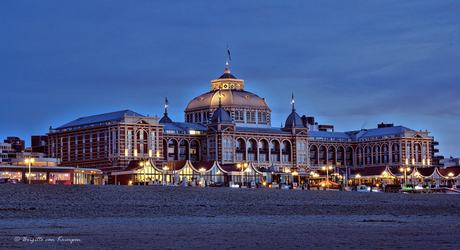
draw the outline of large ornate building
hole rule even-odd
[[[61,164],[77,167],[99,168],[106,172],[125,169],[131,160],[148,161],[159,169],[169,162],[188,160],[192,163],[215,161],[221,165],[230,165],[240,163],[251,163],[256,169],[269,168],[279,171],[293,171],[308,173],[324,166],[359,168],[378,166],[398,167],[404,165],[423,167],[432,166],[433,140],[428,131],[416,131],[403,126],[394,126],[390,124],[380,124],[375,128],[344,132],[334,132],[333,126],[318,125],[312,117],[299,116],[294,108],[294,100],[292,100],[292,112],[288,114],[283,127],[271,127],[271,111],[265,99],[245,90],[244,81],[232,75],[227,64],[224,74],[216,80],[211,81],[211,90],[191,100],[185,110],[185,122],[174,122],[168,117],[167,106],[163,118],[145,116],[129,110],[79,118],[69,123],[50,130],[48,135],[49,157],[61,158]]]

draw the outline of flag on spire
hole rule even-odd
[[[294,104],[294,93],[292,91],[292,97],[291,104]]]
[[[227,43],[227,47],[228,57],[231,62],[231,58],[229,48]]]
[[[165,108],[168,108],[169,104],[167,97],[165,95]]]

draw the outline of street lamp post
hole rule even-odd
[[[245,162],[244,164],[243,162],[243,165],[240,163],[237,164],[237,167],[240,168],[241,168],[241,179],[242,183],[241,187],[245,186],[244,185],[244,167],[245,169],[248,165],[249,164]]]
[[[146,185],[146,172],[145,168],[149,165],[149,163],[147,160],[145,163],[143,162],[140,163],[141,166],[143,166],[144,180],[144,185]]]
[[[163,169],[163,187],[165,184],[165,170],[166,172],[169,168],[166,166],[164,166]]]
[[[328,178],[328,170],[333,168],[331,167],[333,166],[327,166],[329,167],[323,166],[322,169],[327,171],[326,186],[327,189],[328,187],[328,181],[329,183]]]
[[[204,176],[203,178],[204,174],[204,172],[207,170],[204,168],[201,168],[199,169],[200,173],[201,177],[202,176],[204,182]]]
[[[286,176],[287,181],[287,185],[289,185],[290,179],[289,181],[289,176]],[[290,169],[289,168],[285,170],[285,173],[290,173]],[[285,182],[286,184],[286,179]]]
[[[248,185],[250,188],[249,177],[249,173],[252,171],[248,168],[247,167],[245,171],[247,174],[247,179]]]
[[[447,175],[451,178],[451,183],[453,187],[453,178],[454,174],[451,172]],[[447,184],[448,186],[448,183]]]
[[[410,167],[403,167],[399,169],[401,170],[399,171],[404,172],[404,187],[406,187],[407,183],[406,185],[407,179],[407,171],[410,171]]]
[[[29,184],[31,184],[31,165],[34,161],[34,159],[29,157],[30,158],[25,159],[25,162],[28,163],[29,170],[28,179]]]
[[[296,176],[299,174],[295,171],[291,174],[293,175],[293,179],[295,179],[295,175]],[[300,175],[299,177],[297,186],[298,185],[299,187],[300,183]]]

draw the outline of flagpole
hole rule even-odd
[[[228,42],[227,45],[227,64],[230,59],[231,62],[230,50],[229,52]]]

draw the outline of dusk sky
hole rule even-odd
[[[8,136],[19,136],[30,147],[30,136],[46,134],[50,126],[57,127],[80,117],[127,109],[146,115],[162,117],[164,110],[164,97],[169,99],[169,116],[175,121],[184,121],[185,106],[195,97],[211,90],[211,81],[224,73],[228,45],[231,53],[230,70],[235,77],[245,80],[245,89],[265,98],[272,111],[272,127],[279,127],[290,113],[291,92],[295,92],[295,104],[298,115],[314,116],[318,123],[334,125],[339,132],[376,127],[378,123],[393,123],[417,130],[429,130],[439,143],[440,155],[460,157],[460,1],[376,1],[202,1],[197,3],[193,1],[0,1],[0,81],[1,85],[0,142]]]

